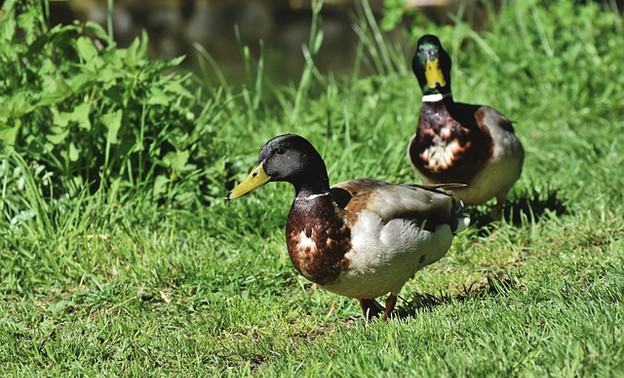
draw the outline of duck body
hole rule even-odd
[[[515,135],[511,122],[502,114],[491,107],[452,102],[452,96],[442,100],[433,102],[423,102],[420,113],[418,128],[408,147],[408,158],[414,170],[426,184],[436,184],[454,182],[466,183],[466,187],[453,189],[453,194],[462,199],[466,205],[474,205],[483,204],[495,196],[501,205],[506,194],[521,174],[524,157],[523,147]]]
[[[381,312],[375,298],[389,293],[383,319],[387,318],[395,306],[397,295],[405,283],[421,268],[442,258],[450,247],[454,234],[466,227],[469,220],[462,212],[463,206],[448,193],[436,187],[426,187],[415,185],[397,185],[373,179],[358,179],[342,182],[330,188],[325,166],[319,154],[308,141],[297,135],[287,134],[271,139],[264,147],[257,162],[249,176],[227,195],[230,200],[246,194],[269,181],[286,181],[294,184],[296,195],[290,209],[286,226],[286,242],[289,255],[295,267],[303,276],[327,290],[337,294],[358,299],[367,320]]]
[[[467,184],[465,187],[452,190],[453,194],[469,205],[483,204],[494,197],[498,200],[494,212],[500,212],[508,191],[521,174],[524,157],[524,149],[516,136],[511,122],[502,114],[491,107],[454,102],[451,90],[451,59],[442,47],[438,38],[431,35],[425,35],[419,40],[417,49],[412,62],[412,67],[421,87],[423,96],[417,129],[409,144],[407,152],[408,158],[414,170],[426,184],[434,184],[454,182]]]
[[[309,199],[301,198],[295,199],[288,218],[286,233],[287,246],[292,261],[299,272],[325,289],[340,295],[355,298],[372,299],[386,294],[397,295],[402,287],[419,269],[440,259],[450,247],[453,238],[457,220],[453,221],[452,202],[448,195],[420,188],[396,185],[372,179],[357,179],[334,185],[330,194]],[[403,214],[396,213],[404,209],[417,208],[428,202],[443,199],[448,201],[447,212],[449,223],[444,222],[428,227],[423,223],[436,221],[420,218],[408,210]],[[342,208],[337,203],[348,196],[349,202]]]

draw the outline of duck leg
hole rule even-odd
[[[365,317],[367,321],[369,321],[373,318],[377,316],[381,311],[380,306],[374,299],[359,299],[359,302],[362,309]]]
[[[502,218],[502,214],[505,201],[505,195],[501,195],[503,196],[496,196],[496,204],[493,206],[491,215],[494,220],[499,220]]]
[[[397,296],[392,294],[390,294],[386,300],[384,314],[382,319],[385,323],[390,316],[395,307],[397,300]]]

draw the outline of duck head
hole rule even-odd
[[[269,140],[263,147],[255,164],[247,178],[227,194],[226,199],[232,200],[243,196],[271,181],[283,181],[291,183],[295,188],[297,196],[306,196],[321,193],[329,192],[329,183],[325,165],[320,155],[309,141],[299,135],[291,134],[284,134]]]
[[[417,49],[412,61],[412,68],[414,73],[418,80],[424,95],[439,94],[446,94],[451,92],[451,79],[450,75],[451,67],[451,60],[449,55],[443,48],[438,38],[433,35],[424,35],[419,40],[417,44]]]

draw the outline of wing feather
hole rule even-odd
[[[354,222],[357,218],[357,214],[363,211],[374,212],[386,223],[394,219],[408,219],[416,222],[426,229],[433,229],[442,224],[449,224],[452,229],[456,228],[459,214],[458,205],[450,194],[441,189],[449,188],[449,184],[428,186],[416,185],[398,185],[372,179],[357,179],[336,184],[332,188],[332,194],[340,206],[344,208],[346,217]],[[450,184],[451,188],[459,184]]]

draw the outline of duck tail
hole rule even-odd
[[[470,217],[463,212],[464,208],[463,202],[460,200],[456,203],[455,214],[456,223],[454,228],[453,233],[454,234],[458,233],[464,230],[469,226],[470,222]]]

